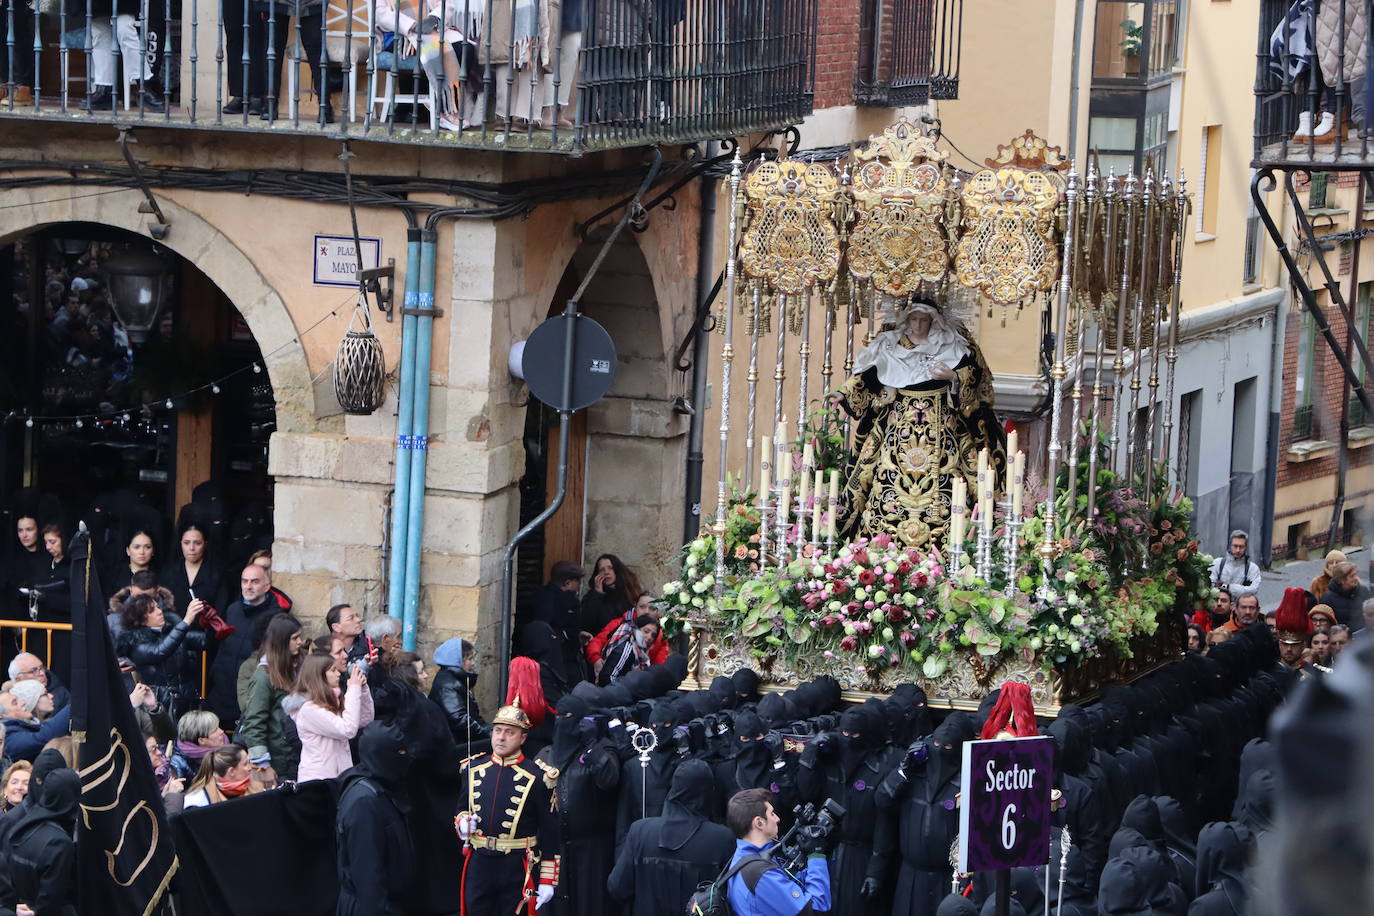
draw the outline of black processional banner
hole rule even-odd
[[[155,775],[119,669],[105,619],[105,600],[91,555],[89,534],[83,526],[71,544],[71,603],[73,634],[71,730],[73,734],[82,789],[77,839],[78,911],[116,916],[146,916],[159,905],[178,866]]]

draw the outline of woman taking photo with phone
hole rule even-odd
[[[334,778],[353,766],[349,743],[374,717],[372,697],[363,672],[357,664],[348,665],[346,691],[341,691],[341,673],[330,655],[312,654],[305,658],[295,684],[295,693],[305,700],[292,714],[301,743],[301,753],[297,781]]]

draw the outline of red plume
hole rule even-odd
[[[1306,592],[1302,588],[1290,587],[1285,589],[1284,594],[1275,616],[1274,629],[1280,633],[1290,633],[1305,636],[1313,632],[1313,625],[1307,612]]]
[[[1029,687],[1024,683],[1008,681],[1002,685],[997,702],[993,708],[980,734],[980,739],[994,739],[1003,731],[1009,731],[1016,737],[1035,737],[1038,731]]]
[[[521,708],[529,717],[532,727],[538,727],[544,720],[548,708],[543,691],[539,663],[529,657],[519,656],[511,659],[508,691],[505,702],[507,706],[519,698]]]

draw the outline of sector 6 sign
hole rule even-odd
[[[968,742],[963,747],[960,820],[959,868],[961,872],[992,871],[1045,864],[1049,856],[1054,748],[1052,737],[1032,737]]]

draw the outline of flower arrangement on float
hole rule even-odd
[[[681,632],[697,620],[742,646],[758,661],[822,657],[837,667],[860,668],[873,677],[890,668],[928,679],[939,678],[962,652],[989,664],[1014,655],[1049,672],[1110,650],[1129,659],[1134,639],[1155,634],[1163,614],[1211,600],[1210,559],[1189,534],[1190,500],[1169,493],[1162,473],[1144,497],[1113,470],[1097,469],[1097,504],[1089,521],[1084,496],[1073,515],[1062,487],[1056,509],[1073,521],[1061,527],[1057,554],[1048,560],[1033,549],[1044,538],[1044,506],[1040,506],[1018,526],[1013,579],[1008,581],[1002,536],[993,539],[990,575],[980,578],[973,560],[974,540],[947,548],[954,556],[902,546],[885,534],[838,545],[832,553],[817,543],[796,543],[801,525],[789,529],[790,557],[779,562],[761,552],[758,495],[733,488],[725,533],[725,578],[717,582],[716,533],[709,528],[683,548],[681,577],[664,586],[665,632]],[[993,526],[1004,531],[1005,515],[997,513]]]

